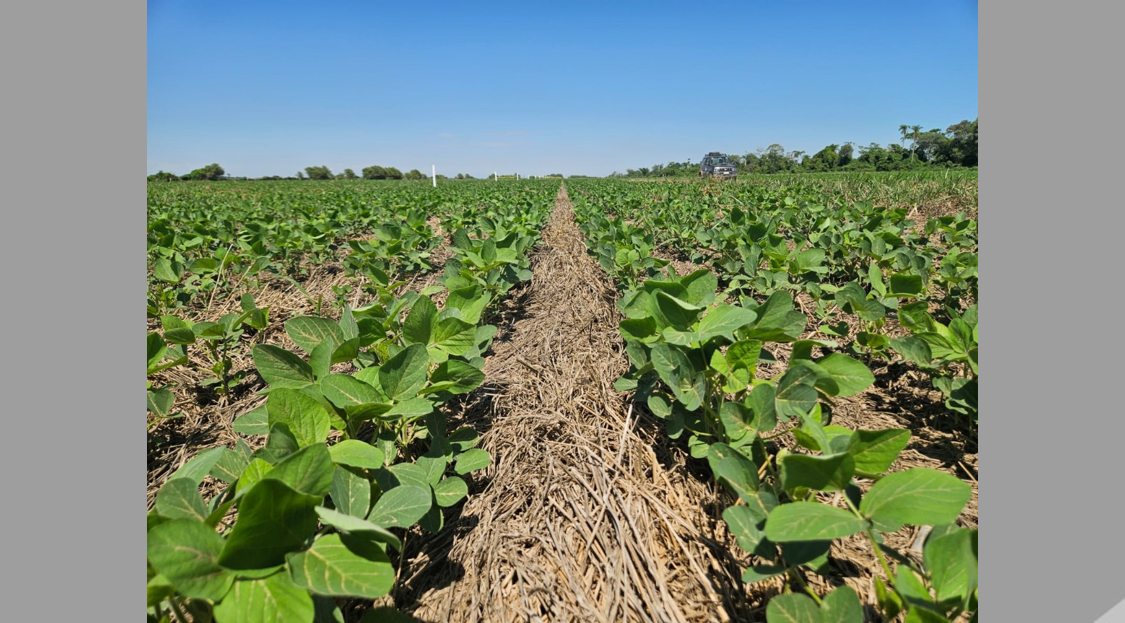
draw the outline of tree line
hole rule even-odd
[[[899,144],[857,146],[852,143],[830,144],[810,156],[804,151],[786,151],[782,145],[776,143],[752,153],[727,155],[742,173],[790,173],[844,171],[893,171],[932,168],[955,168],[976,167],[978,163],[978,120],[964,120],[941,130],[936,128],[923,132],[920,125],[899,125],[901,140]],[[698,176],[700,163],[688,160],[683,162],[672,162],[634,169],[628,169],[626,173],[614,173],[609,177],[675,177]]]
[[[326,166],[308,166],[302,171],[298,171],[295,176],[266,176],[252,179],[265,180],[322,180],[345,179],[349,180],[360,179],[382,180],[386,179],[397,180],[426,180],[429,177],[415,168],[405,173],[394,167],[386,167],[375,165],[363,168],[359,176],[350,168],[345,168],[342,173],[335,174]],[[181,176],[163,171],[147,176],[147,181],[184,181],[203,180],[207,181],[228,180],[243,180],[248,178],[226,176],[225,170],[217,162]],[[438,178],[447,179],[444,175],[437,175]],[[460,173],[458,179],[462,179]]]

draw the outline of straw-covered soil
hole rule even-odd
[[[403,577],[410,578],[398,601],[424,621],[701,621],[747,620],[753,607],[741,587],[738,551],[713,518],[718,509],[713,489],[685,470],[681,453],[670,453],[653,422],[631,411],[612,384],[629,367],[617,329],[614,290],[587,251],[563,187],[533,262],[533,277],[524,318],[516,322],[511,340],[497,346],[485,369],[490,385],[499,388],[482,444],[496,459],[485,475],[487,485],[468,500],[448,531],[431,539]]]

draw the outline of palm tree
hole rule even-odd
[[[908,125],[903,124],[899,126],[899,130],[902,136],[901,141],[901,146],[905,149],[904,143],[909,129]]]
[[[911,152],[913,161],[914,155],[917,141],[921,130],[922,129],[920,125],[914,125],[910,127],[911,131],[912,148]]]

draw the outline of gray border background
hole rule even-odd
[[[1125,422],[1111,398],[1121,386],[1122,331],[1117,323],[1120,277],[1120,181],[1125,175],[1119,154],[1121,69],[1121,10],[1105,2],[988,2],[979,10],[980,108],[986,124],[982,142],[981,209],[981,273],[985,294],[981,314],[986,372],[980,440],[983,450],[981,576],[983,621],[1125,622],[1125,607],[1106,613],[1125,596],[1120,491],[1114,489],[1121,467]]]
[[[7,621],[90,620],[137,620],[143,611],[142,559],[145,549],[145,476],[141,469],[146,432],[140,425],[140,361],[145,241],[145,5],[139,2],[63,3],[19,3],[7,7],[0,23],[0,56],[3,60],[3,237],[5,357],[2,471],[4,499],[0,522],[6,535],[0,618]]]
[[[985,621],[1125,621],[1125,578],[1117,483],[1125,422],[1111,399],[1120,384],[1122,334],[1116,323],[1120,221],[1120,82],[1120,9],[1088,0],[1064,3],[1037,1],[987,3],[980,12],[980,106],[986,118],[982,182],[982,269],[987,295],[982,311],[988,380],[981,398],[986,412],[981,428],[987,486],[981,568]],[[8,8],[0,29],[5,71],[4,123],[6,304],[3,313],[9,344],[3,386],[7,400],[2,461],[7,484],[2,526],[10,537],[6,560],[16,576],[3,583],[4,619],[39,620],[86,615],[96,620],[142,609],[122,604],[128,594],[140,601],[144,543],[142,448],[139,408],[144,192],[146,44],[145,8],[133,3],[21,4]],[[928,53],[940,53],[940,35],[916,23],[888,36],[929,38]]]

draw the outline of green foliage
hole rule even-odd
[[[311,166],[304,169],[307,176],[310,180],[328,180],[335,179],[335,177],[327,166]]]
[[[505,282],[507,265],[519,267],[514,278],[526,279],[527,254],[547,213],[555,189],[541,188],[526,195],[509,191],[505,197],[538,197],[535,210],[521,203],[491,206],[483,215],[459,206],[455,211],[476,225],[458,231],[458,257],[467,258],[473,269],[455,276],[474,280],[469,286],[457,282],[441,310],[431,299],[442,287],[421,293],[400,291],[387,278],[375,291],[374,300],[358,308],[343,304],[338,318],[299,315],[283,325],[296,350],[259,342],[251,349],[256,372],[267,383],[265,404],[235,419],[236,432],[265,437],[256,450],[240,440],[234,449],[218,448],[199,453],[162,485],[148,523],[149,615],[154,621],[191,612],[195,620],[237,621],[296,620],[342,616],[332,598],[379,599],[393,589],[405,532],[417,526],[431,532],[442,529],[444,509],[462,502],[471,490],[466,479],[491,464],[491,455],[476,447],[480,437],[469,427],[448,432],[442,405],[483,383],[482,363],[497,328],[485,323],[500,296],[516,282]],[[148,335],[148,368],[150,376],[186,362],[186,348],[204,348],[222,363],[248,327],[260,331],[268,325],[268,309],[257,308],[249,294],[242,299],[242,313],[223,317],[219,322],[191,322],[169,314],[162,318],[162,330]],[[353,264],[356,274],[377,273],[364,262],[411,265],[404,245],[395,252],[360,254]],[[155,269],[157,279],[182,280],[186,264],[173,253]],[[405,229],[384,221],[378,231],[402,242],[406,230],[431,241],[410,222]],[[200,488],[206,475],[223,484],[206,498]],[[238,377],[229,368],[219,367],[228,383]],[[346,363],[354,373],[333,372],[333,365]],[[513,254],[494,267],[495,255]]]
[[[219,164],[214,163],[192,171],[181,178],[184,180],[198,180],[213,181],[221,179],[225,176],[225,171]]]
[[[910,439],[907,429],[852,430],[831,422],[834,399],[864,392],[876,380],[864,360],[907,351],[920,368],[934,373],[937,387],[951,370],[976,369],[976,307],[945,323],[926,314],[932,285],[939,282],[958,287],[955,301],[975,296],[975,232],[962,218],[933,221],[922,236],[902,209],[877,209],[864,201],[842,206],[837,199],[801,187],[772,190],[744,186],[718,190],[707,184],[675,186],[597,182],[572,185],[575,209],[590,250],[622,288],[620,332],[632,367],[615,385],[664,421],[669,437],[683,440],[692,457],[706,458],[716,481],[738,500],[722,513],[739,545],[756,556],[742,578],[753,583],[783,574],[798,582],[801,573],[827,573],[831,542],[860,534],[899,565],[896,572],[882,559],[890,583],[880,588],[882,613],[889,618],[903,611],[920,620],[950,620],[976,610],[976,550],[968,546],[975,533],[944,543],[920,566],[885,546],[880,535],[906,525],[948,525],[959,517],[971,494],[969,485],[949,474],[923,468],[887,474]],[[823,598],[790,593],[772,599],[766,611],[769,621],[864,620],[857,596],[846,588]],[[662,247],[671,255],[691,248],[694,261],[712,266],[681,277],[668,267],[663,275],[642,264]],[[816,329],[845,343],[806,336],[809,315],[822,322]],[[792,443],[771,457],[765,440],[791,435]],[[896,320],[913,333],[909,338],[889,338],[885,328]],[[770,344],[791,344],[785,366],[777,366]],[[813,303],[807,314],[795,309],[796,294]],[[863,480],[873,481],[866,496],[859,487]],[[780,158],[780,145],[769,151]]]

